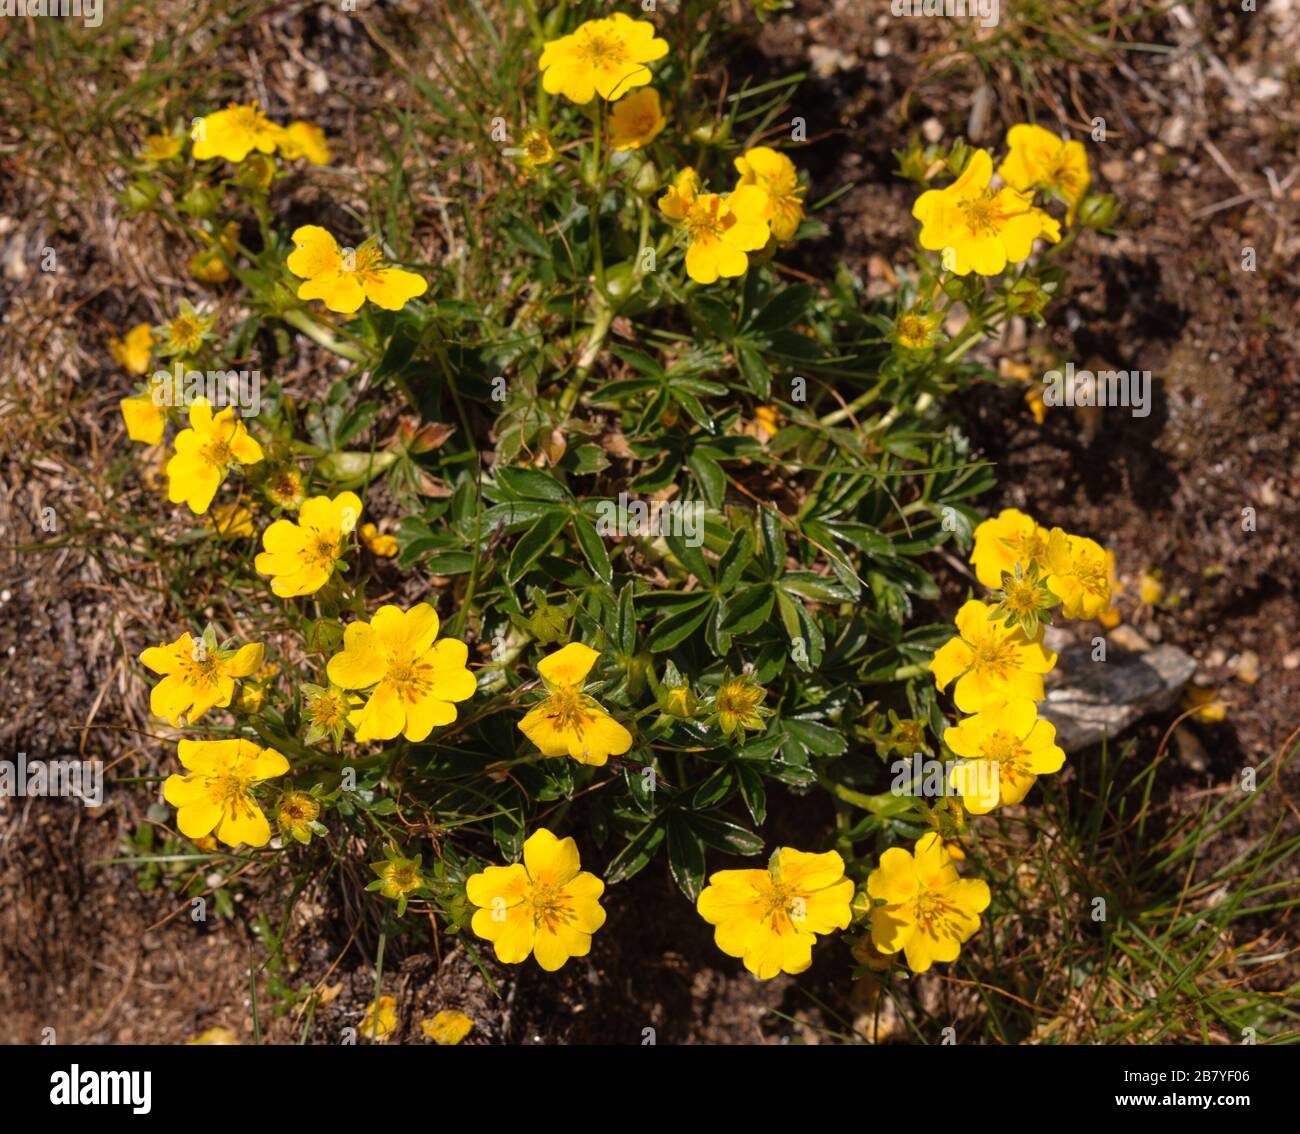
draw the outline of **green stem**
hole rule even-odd
[[[336,337],[331,331],[314,320],[304,309],[292,309],[282,313],[281,317],[283,321],[294,327],[326,349],[344,358],[365,366],[369,361],[368,356],[356,347]]]

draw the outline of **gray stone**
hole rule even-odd
[[[1091,644],[1076,644],[1061,651],[1058,664],[1046,680],[1046,701],[1040,705],[1040,715],[1057,726],[1057,742],[1068,754],[1100,742],[1104,737],[1112,741],[1142,717],[1171,708],[1197,669],[1196,660],[1177,647],[1165,643],[1142,653],[1129,653],[1110,648],[1104,661],[1095,661]]]

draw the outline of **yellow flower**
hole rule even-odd
[[[304,684],[304,718],[308,725],[304,740],[308,744],[314,744],[328,735],[332,738],[336,748],[341,741],[349,715],[358,702],[344,690],[331,683],[328,689],[312,684]]]
[[[940,320],[937,314],[927,315],[912,311],[897,314],[893,327],[893,338],[895,343],[904,350],[913,351],[925,351],[932,347],[941,337],[936,333]]]
[[[149,162],[158,163],[172,159],[180,153],[182,146],[181,138],[168,134],[152,134],[145,137],[143,149],[137,154],[141,159]]]
[[[696,902],[699,915],[715,927],[715,943],[724,954],[742,959],[746,969],[762,980],[770,979],[782,971],[796,975],[811,965],[811,951],[817,937],[849,926],[854,885],[844,874],[844,861],[836,851],[817,854],[781,847],[772,855],[768,869],[725,870],[714,873]]]
[[[400,913],[405,911],[405,897],[424,885],[419,859],[409,859],[395,856],[370,865],[377,876],[376,880],[368,885],[367,889],[376,890],[385,897],[400,901]]]
[[[239,1041],[235,1033],[229,1028],[222,1026],[214,1026],[187,1041],[187,1045],[211,1045],[222,1046],[239,1045]]]
[[[207,246],[194,253],[188,263],[188,269],[193,277],[205,283],[220,284],[228,281],[231,277],[231,272],[227,264],[227,259],[235,257],[239,226],[237,222],[231,221],[226,224],[217,238],[204,234]]]
[[[283,466],[270,472],[264,486],[265,495],[274,504],[284,509],[295,510],[301,506],[305,497],[305,487],[301,473],[294,466]]]
[[[944,730],[944,741],[953,752],[971,762],[950,769],[949,781],[963,798],[967,810],[972,814],[985,814],[1000,805],[1016,804],[1023,800],[1039,775],[1058,772],[1065,762],[1065,753],[1055,742],[1056,731],[1053,723],[1039,718],[1034,701],[1014,699],[1006,702],[989,702],[981,711]]]
[[[254,149],[266,155],[273,153],[283,131],[268,119],[259,108],[257,102],[247,105],[234,103],[199,120],[194,129],[195,137],[192,149],[193,156],[198,162],[217,157],[236,163],[242,162]]]
[[[276,810],[277,825],[282,833],[301,843],[309,843],[311,836],[319,825],[317,821],[321,810],[319,801],[308,792],[296,791],[288,791],[280,798]]]
[[[332,499],[322,495],[305,500],[299,512],[297,522],[284,518],[274,521],[263,534],[264,551],[256,556],[254,566],[258,573],[270,576],[272,592],[282,598],[313,594],[328,582],[342,553],[345,539],[355,528],[362,509],[361,500],[353,492],[344,492]]]
[[[373,555],[382,558],[390,558],[396,556],[398,552],[398,545],[395,537],[390,534],[380,534],[375,524],[369,523],[360,526],[359,535],[362,542]]]
[[[439,622],[436,612],[428,605],[420,602],[405,612],[393,604],[380,607],[370,622],[352,622],[344,632],[344,650],[330,659],[326,669],[331,681],[342,689],[361,690],[374,687],[364,707],[349,714],[359,742],[392,739],[400,733],[411,742],[425,741],[434,727],[450,724],[457,718],[454,702],[469,700],[476,690],[475,678],[466,667],[468,649],[461,641],[437,638]]]
[[[747,676],[725,676],[714,697],[713,710],[719,728],[727,735],[748,729],[764,730],[762,703],[767,695],[762,686]]]
[[[1009,628],[1000,620],[990,621],[991,607],[977,600],[970,600],[961,607],[955,618],[958,634],[935,652],[930,668],[941,691],[956,678],[953,699],[962,712],[976,713],[991,701],[1022,697],[1037,702],[1044,698],[1043,676],[1056,664],[1056,654],[1041,645],[1042,631],[1031,641],[1017,625]]]
[[[121,399],[119,403],[120,409],[130,440],[152,446],[159,445],[162,441],[167,417],[166,410],[157,404],[149,394]]]
[[[398,1023],[394,998],[387,996],[381,996],[376,1003],[372,1003],[367,1007],[361,1027],[361,1033],[374,1042],[386,1042],[388,1037],[396,1028]]]
[[[616,721],[593,699],[582,692],[587,676],[600,656],[598,652],[580,643],[570,643],[539,662],[537,668],[546,686],[548,696],[518,722],[518,727],[545,757],[569,756],[581,763],[602,767],[611,755],[622,755],[630,749],[633,737],[624,726]]]
[[[741,175],[738,185],[756,185],[766,193],[768,202],[765,219],[769,221],[772,235],[781,243],[792,240],[804,216],[803,191],[799,186],[796,168],[788,157],[768,147],[761,146],[750,149],[734,160],[735,167]]]
[[[190,428],[181,431],[175,438],[175,453],[165,466],[169,484],[169,500],[173,503],[186,503],[194,514],[205,514],[232,464],[249,465],[263,460],[262,447],[249,435],[242,421],[236,418],[234,408],[227,407],[214,416],[207,398],[198,398],[191,406],[189,416]]]
[[[315,165],[325,165],[330,162],[332,155],[324,133],[319,127],[304,121],[294,121],[282,130],[278,140],[280,154],[287,159],[292,160],[303,158]]]
[[[520,163],[532,170],[550,164],[555,160],[555,151],[546,133],[535,129],[526,132],[516,155]]]
[[[270,839],[270,825],[251,793],[252,784],[282,776],[289,771],[289,763],[282,754],[246,739],[203,741],[181,739],[178,745],[178,758],[188,774],[171,774],[164,783],[164,799],[177,808],[177,827],[189,839],[201,838],[214,831],[221,842],[232,847],[243,843],[253,847],[263,847]]]
[[[471,923],[474,933],[492,943],[498,961],[505,964],[521,964],[532,953],[542,970],[557,971],[571,958],[589,955],[592,935],[604,924],[606,915],[599,902],[605,883],[595,875],[581,870],[576,842],[571,838],[559,839],[544,827],[529,837],[523,845],[523,862],[505,866],[490,866],[466,880],[467,897],[477,908]]]
[[[1219,723],[1226,719],[1227,707],[1216,690],[1189,685],[1182,701],[1182,709],[1187,710],[1194,710],[1193,718],[1204,723]]]
[[[1022,192],[1037,188],[1057,193],[1068,203],[1067,223],[1073,223],[1079,205],[1086,193],[1091,181],[1086,150],[1082,143],[1074,140],[1066,141],[1042,127],[1028,124],[1012,126],[1007,135],[1008,155],[998,167],[998,175],[1012,188]]]
[[[460,1043],[467,1037],[474,1027],[474,1021],[465,1013],[454,1010],[441,1010],[431,1019],[421,1021],[421,1030],[424,1036],[431,1039],[438,1045],[455,1045]]]
[[[545,43],[539,62],[544,90],[551,94],[562,94],[575,103],[586,104],[597,94],[606,101],[615,101],[633,89],[650,83],[652,73],[644,64],[662,58],[668,51],[668,43],[656,37],[654,25],[647,21],[635,21],[621,12],[610,17],[590,20],[579,26],[573,33]]]
[[[288,256],[287,265],[292,273],[306,281],[299,286],[297,296],[302,300],[320,299],[331,312],[354,313],[367,299],[386,310],[401,310],[409,300],[425,293],[428,285],[420,275],[386,265],[376,241],[370,239],[357,249],[340,249],[334,237],[322,227],[309,225],[300,227],[291,235],[296,249]]]
[[[1003,574],[1014,574],[1018,564],[1027,575],[1034,565],[1046,572],[1049,533],[1029,516],[1013,508],[1002,509],[997,517],[982,521],[974,530],[974,545],[970,560],[980,584],[991,589],[1001,588]]]
[[[944,250],[943,267],[961,277],[973,271],[983,276],[998,276],[1009,263],[1020,263],[1029,257],[1034,240],[1040,236],[1052,241],[1059,240],[1059,223],[1034,205],[1030,196],[1009,187],[991,188],[992,159],[986,150],[975,150],[961,176],[950,187],[925,191],[914,204],[913,216],[921,222],[920,243],[927,250]]]
[[[881,855],[878,867],[868,877],[867,888],[869,896],[887,903],[871,910],[871,931],[874,944],[882,953],[891,954],[903,951],[910,970],[918,973],[927,971],[935,961],[950,962],[958,957],[961,945],[979,930],[979,914],[988,906],[991,894],[984,880],[960,878],[937,832],[924,835],[915,845],[915,857],[903,848],[890,848]]]
[[[683,168],[676,176],[658,203],[663,214],[673,220],[681,220],[689,211],[699,193],[701,185],[698,173],[690,166]]]
[[[143,665],[164,678],[152,690],[150,700],[151,712],[178,728],[184,716],[191,726],[212,707],[229,707],[234,693],[235,679],[249,676],[261,666],[265,647],[259,643],[247,643],[235,651],[218,647],[214,633],[210,630],[196,641],[187,631],[171,644],[164,643],[145,649],[139,657]]]
[[[1160,602],[1164,594],[1164,585],[1155,573],[1147,571],[1142,574],[1139,584],[1139,599],[1142,604],[1148,606],[1154,606]]]
[[[193,355],[200,349],[215,321],[215,316],[202,314],[186,300],[182,299],[180,305],[181,311],[161,328],[167,333],[164,353]]]
[[[662,110],[659,93],[653,88],[647,87],[631,94],[617,102],[612,109],[610,120],[611,143],[615,151],[628,151],[637,149],[649,144],[666,127],[666,119]]]
[[[686,257],[687,274],[699,284],[712,284],[720,277],[734,278],[742,275],[748,268],[747,252],[759,250],[766,245],[769,235],[767,219],[768,199],[763,190],[754,185],[743,185],[727,196],[709,193],[698,193],[698,178],[688,169],[683,171],[659,202],[660,210],[670,219],[681,223],[690,239]]]
[[[222,539],[230,540],[252,536],[254,534],[253,515],[250,509],[237,503],[226,503],[213,507],[210,514],[215,530]]]
[[[154,339],[152,328],[146,323],[137,323],[126,335],[123,339],[111,339],[109,346],[112,357],[132,374],[143,375],[147,371]]]
[[[1106,551],[1094,541],[1085,537],[1069,535],[1058,526],[1050,531],[1046,567],[1050,573],[1047,578],[1048,589],[1062,599],[1062,613],[1069,618],[1093,619],[1109,607],[1111,565],[1108,561]]]

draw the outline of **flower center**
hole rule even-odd
[[[1004,588],[1004,600],[1006,608],[1019,617],[1024,617],[1037,611],[1038,607],[1039,592],[1036,584],[1024,579],[1010,582]]]
[[[1086,591],[1097,593],[1103,592],[1108,584],[1107,573],[1103,563],[1089,560],[1076,560],[1073,566],[1072,573]]]
[[[249,793],[250,779],[231,772],[213,777],[209,781],[209,791],[214,802],[233,819],[250,817],[258,810]]]
[[[553,932],[557,926],[568,923],[573,917],[569,897],[559,883],[534,883],[527,899],[535,924]]]
[[[310,718],[317,726],[326,729],[333,729],[344,717],[344,707],[337,697],[329,696],[321,696],[312,703],[309,709]]]
[[[962,201],[960,206],[965,215],[967,228],[974,234],[988,234],[994,232],[1003,219],[996,203],[996,194],[991,191],[986,191],[982,196]]]
[[[1027,566],[1032,563],[1045,561],[1047,554],[1047,541],[1042,535],[1036,532],[1030,532],[1011,537],[1004,540],[1005,544],[1012,549],[1018,561]]]
[[[758,703],[759,698],[755,689],[739,683],[735,683],[721,688],[718,695],[717,702],[718,709],[722,712],[738,715],[745,715],[751,712]]]
[[[1004,679],[1015,666],[1016,654],[1016,643],[1009,638],[998,638],[989,635],[974,645],[974,669],[996,679]]]
[[[595,33],[588,34],[578,48],[578,56],[591,67],[610,67],[623,62],[626,58],[625,46],[617,39]]]
[[[330,567],[338,557],[340,536],[337,532],[313,529],[313,534],[304,550],[304,556],[316,566],[321,567]]]
[[[544,703],[545,713],[557,731],[581,733],[590,718],[585,708],[585,697],[579,690],[569,685],[558,685],[552,690]]]
[[[223,467],[229,465],[234,459],[233,451],[228,443],[222,439],[212,439],[202,448],[202,455],[204,460],[213,465]]]
[[[1028,751],[1016,736],[1003,730],[997,730],[988,737],[983,746],[983,756],[989,761],[997,765],[1000,771],[1004,771],[1015,777],[1023,774],[1022,765],[1028,755]]]
[[[398,660],[390,662],[384,681],[409,703],[415,703],[423,699],[432,686],[431,667],[420,662],[408,660]]]
[[[684,223],[693,241],[707,241],[719,239],[735,221],[729,211],[725,210],[721,198],[713,194],[708,194],[696,199],[685,218]]]
[[[924,890],[914,900],[913,915],[918,926],[927,936],[937,937],[943,932],[956,937],[956,926],[950,923],[951,918],[958,908],[939,891],[933,890]]]

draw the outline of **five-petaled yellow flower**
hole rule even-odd
[[[569,756],[581,763],[600,766],[606,763],[610,755],[622,755],[630,749],[633,740],[630,732],[606,713],[600,705],[583,691],[586,678],[601,654],[582,643],[570,643],[539,662],[537,668],[547,687],[547,697],[518,722],[518,727],[546,757]]]
[[[201,161],[217,157],[236,163],[241,162],[254,150],[264,154],[274,153],[282,133],[282,128],[270,121],[260,109],[256,101],[251,104],[231,104],[198,120],[192,129],[193,143],[192,152],[195,159]]]
[[[725,870],[714,873],[697,900],[697,912],[715,928],[715,942],[725,954],[742,959],[746,969],[762,980],[770,979],[782,971],[796,975],[811,965],[811,951],[817,937],[849,926],[854,883],[844,875],[844,863],[838,852],[809,853],[782,846],[773,854],[768,869]]]
[[[631,94],[617,102],[612,109],[610,121],[611,143],[614,150],[622,152],[637,149],[649,144],[664,129],[667,121],[662,109],[659,94],[654,88],[648,87]]]
[[[256,556],[254,567],[261,574],[271,576],[271,588],[278,597],[287,598],[315,593],[329,581],[348,535],[355,530],[362,508],[361,500],[353,492],[343,492],[332,499],[322,495],[304,501],[296,521],[283,518],[271,523],[263,534],[264,551]]]
[[[179,760],[188,774],[171,774],[164,783],[164,799],[177,808],[177,827],[189,839],[199,839],[215,831],[217,839],[229,846],[244,844],[254,847],[264,846],[270,839],[270,824],[250,791],[254,784],[281,776],[289,771],[289,763],[282,754],[246,739],[203,741],[181,739],[178,745]]]
[[[555,152],[547,133],[532,128],[526,132],[515,155],[520,163],[530,170],[551,164],[555,159]]]
[[[1059,241],[1059,222],[1033,205],[1031,196],[1006,186],[996,190],[990,184],[993,171],[991,155],[982,149],[974,151],[962,175],[949,187],[925,191],[915,202],[912,215],[921,222],[920,241],[922,248],[943,252],[943,267],[962,277],[973,271],[983,276],[997,276],[1011,263],[1016,265],[1029,257],[1035,238]]]
[[[1040,701],[1044,696],[1043,676],[1055,666],[1056,654],[1041,645],[1042,631],[1031,641],[1016,624],[1009,629],[1002,620],[990,620],[992,607],[978,600],[969,600],[959,610],[955,618],[958,634],[935,652],[930,667],[940,690],[956,679],[952,697],[962,712],[977,712],[990,701],[1018,698]]]
[[[751,148],[735,159],[734,164],[740,175],[739,185],[756,185],[768,195],[768,205],[765,217],[769,222],[772,234],[780,243],[788,242],[793,238],[804,216],[803,191],[799,186],[796,168],[788,157],[766,146]]]
[[[915,845],[915,855],[900,847],[889,848],[880,856],[879,865],[868,877],[867,890],[870,897],[887,903],[871,910],[871,932],[874,945],[884,954],[903,952],[910,970],[918,973],[927,971],[935,961],[950,962],[956,959],[962,946],[979,928],[979,914],[988,906],[991,896],[987,883],[977,879],[961,879],[938,833],[925,834]]]
[[[1048,533],[1029,516],[1014,508],[1005,508],[996,517],[985,520],[975,528],[973,549],[970,560],[980,584],[991,589],[1001,588],[1004,574],[1014,575],[1018,564],[1026,575],[1036,566],[1046,573]]]
[[[214,633],[210,632],[196,640],[187,631],[173,642],[145,649],[140,656],[141,663],[164,678],[151,690],[150,707],[155,715],[178,727],[185,716],[185,724],[193,724],[211,708],[230,706],[235,687],[234,679],[246,677],[257,671],[263,662],[264,646],[260,643],[247,643],[235,651],[219,648]]]
[[[998,175],[1013,189],[1024,192],[1036,188],[1058,193],[1068,204],[1067,222],[1072,223],[1091,181],[1086,148],[1077,140],[1066,141],[1040,126],[1021,123],[1012,127],[1007,134],[1008,155],[998,167]]]
[[[292,273],[305,281],[298,288],[297,296],[303,300],[320,299],[330,311],[349,314],[358,310],[367,299],[386,310],[401,310],[409,300],[425,293],[428,283],[418,274],[387,266],[376,240],[368,240],[358,249],[341,249],[333,236],[321,226],[307,225],[298,228],[291,236],[296,248],[288,257],[287,266]]]
[[[962,797],[970,814],[985,814],[998,806],[1018,803],[1023,800],[1039,775],[1058,772],[1065,762],[1065,752],[1055,743],[1056,729],[1051,722],[1039,718],[1033,701],[1017,699],[989,702],[981,711],[944,730],[944,741],[953,752],[969,761],[949,770],[949,783]]]
[[[647,21],[634,20],[621,12],[608,17],[586,21],[570,34],[545,43],[539,62],[544,90],[551,94],[562,94],[577,104],[586,104],[597,94],[606,101],[618,100],[635,88],[651,82],[651,72],[645,64],[662,58],[668,51],[668,42],[656,37],[654,25]]]
[[[683,171],[657,203],[666,217],[681,224],[689,236],[686,264],[687,273],[696,283],[711,284],[721,277],[733,278],[744,274],[748,267],[748,253],[762,249],[768,241],[770,230],[766,218],[769,204],[766,193],[756,185],[742,185],[726,196],[710,193],[700,193],[698,179],[693,170]]]
[[[146,323],[138,323],[131,328],[123,339],[111,339],[109,345],[110,353],[115,360],[133,374],[142,376],[147,371],[152,347],[155,341],[151,326]]]
[[[263,460],[263,449],[249,434],[231,406],[214,415],[207,398],[198,398],[191,406],[189,416],[190,428],[181,431],[175,438],[175,452],[165,468],[169,483],[169,500],[173,503],[185,502],[196,515],[206,512],[232,464],[249,465]]]
[[[1052,529],[1048,538],[1046,563],[1049,574],[1047,580],[1048,589],[1062,599],[1062,612],[1067,618],[1095,619],[1110,607],[1110,580],[1114,563],[1099,544],[1086,537],[1070,535],[1058,527]]]
[[[344,632],[344,650],[331,658],[326,668],[330,681],[344,690],[374,689],[363,707],[349,714],[359,742],[394,739],[399,733],[411,742],[424,741],[435,727],[451,724],[458,716],[454,703],[470,699],[476,690],[476,680],[466,666],[468,651],[464,643],[451,639],[437,639],[440,620],[430,605],[421,602],[404,612],[395,605],[380,606],[370,622],[352,622]]]
[[[467,897],[477,908],[471,923],[474,933],[492,943],[498,960],[505,964],[521,964],[531,953],[543,970],[557,971],[571,958],[589,954],[592,935],[604,924],[606,915],[599,902],[605,883],[595,875],[581,870],[577,845],[572,838],[559,839],[543,827],[530,836],[523,845],[523,862],[505,866],[490,866],[466,880]]]

